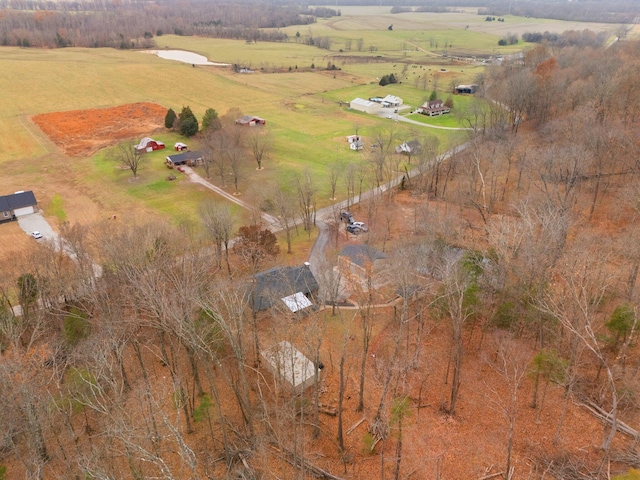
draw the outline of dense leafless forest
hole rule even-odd
[[[234,3],[190,1],[185,9],[185,4],[166,1],[150,2],[53,1],[31,0],[1,0],[0,5],[0,44],[27,47],[90,47],[147,48],[155,45],[154,38],[165,33],[265,41],[285,42],[289,40],[286,34],[274,30],[266,31],[261,29],[283,27],[289,25],[303,25],[314,22],[317,17],[327,17],[341,14],[338,6],[308,8],[286,2],[270,2],[266,4],[247,2]],[[467,6],[478,7],[479,15],[503,15],[508,13],[517,15],[556,19],[627,24],[632,23],[637,14],[637,7],[633,1],[606,2],[492,2],[479,0]],[[426,1],[417,3],[411,2],[411,7],[401,8],[403,4],[394,2],[391,12],[399,13],[406,10],[445,11],[468,5],[463,2]],[[366,5],[372,2],[347,2],[339,1],[340,5]]]
[[[384,274],[384,291],[393,293],[393,302],[380,309],[373,268],[364,268],[352,291],[350,308],[337,304],[338,284],[329,264],[319,276],[321,308],[301,317],[277,308],[257,313],[252,309],[253,275],[282,261],[269,233],[250,226],[233,249],[227,250],[233,233],[228,209],[215,204],[201,210],[206,236],[161,224],[69,225],[61,232],[67,251],[35,247],[23,260],[0,266],[0,340],[4,354],[0,366],[0,463],[10,464],[10,478],[259,478],[356,477],[354,464],[368,477],[464,478],[437,468],[428,476],[422,461],[403,440],[410,413],[455,419],[469,391],[463,379],[471,344],[487,353],[484,360],[506,386],[491,399],[506,420],[503,478],[508,478],[518,456],[532,461],[528,473],[518,464],[520,478],[607,478],[609,472],[640,465],[636,426],[640,413],[638,311],[640,152],[640,42],[617,42],[609,47],[540,45],[528,52],[522,62],[490,68],[478,81],[481,95],[493,100],[461,114],[470,131],[466,152],[445,159],[437,144],[424,137],[421,152],[408,159],[419,173],[401,186],[416,200],[411,228],[399,238],[393,237],[395,190],[375,196],[361,208],[370,215],[372,245],[393,244]],[[300,396],[292,395],[261,367],[260,346],[281,339],[295,340],[317,367],[322,357],[334,387],[328,400],[319,382]],[[530,412],[543,412],[547,387],[561,386],[562,415],[535,418],[555,431],[554,450],[530,450],[512,441],[519,430],[518,407],[525,383],[533,394]],[[399,161],[392,148],[398,140],[391,129],[379,131],[379,148],[368,157],[369,171],[349,166],[335,173],[336,182],[351,193],[377,185],[397,174]],[[574,402],[584,403],[604,421],[598,448],[582,456],[561,440],[573,434],[561,427]],[[367,416],[367,454],[347,447],[345,378],[359,378],[356,410]],[[290,198],[274,192],[272,212],[287,226],[293,216],[308,215],[317,189],[308,177]],[[427,342],[439,331],[445,332],[445,352],[426,366]],[[447,395],[423,404],[435,386],[423,391],[427,369]],[[387,340],[371,356],[374,325],[387,322]],[[425,438],[440,435],[427,424]],[[131,31],[157,28],[134,25]]]

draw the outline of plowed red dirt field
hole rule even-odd
[[[89,156],[99,149],[124,140],[147,136],[163,128],[167,108],[153,103],[135,103],[115,107],[47,113],[34,116],[33,120],[44,133],[68,156]]]

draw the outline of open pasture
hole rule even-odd
[[[240,186],[246,200],[256,199],[263,184],[291,181],[297,173],[308,171],[317,182],[319,207],[328,202],[328,166],[333,162],[365,161],[366,153],[350,151],[344,137],[358,130],[368,144],[378,128],[389,128],[389,119],[354,112],[339,103],[358,97],[397,95],[414,107],[422,103],[433,89],[435,74],[443,98],[453,83],[470,83],[483,66],[458,65],[441,56],[445,42],[450,48],[472,48],[486,56],[497,52],[497,40],[507,32],[558,31],[589,28],[598,31],[614,28],[609,25],[585,24],[507,17],[505,22],[486,22],[472,11],[442,14],[412,12],[392,15],[387,7],[343,7],[341,17],[322,19],[312,25],[285,28],[291,40],[287,43],[251,42],[166,35],[155,39],[159,48],[179,48],[206,55],[209,60],[250,67],[255,73],[237,74],[230,67],[194,66],[132,51],[70,48],[50,50],[0,48],[0,90],[5,101],[0,116],[1,161],[7,191],[32,188],[45,207],[57,195],[61,196],[69,220],[87,220],[84,212],[91,212],[146,211],[168,216],[175,221],[185,218],[195,221],[198,202],[212,195],[180,180],[164,186],[167,169],[161,164],[166,153],[154,153],[140,171],[140,181],[130,182],[131,172],[118,170],[102,151],[90,158],[69,159],[30,119],[41,114],[109,107],[148,102],[179,112],[187,104],[199,119],[209,107],[221,114],[236,106],[244,113],[265,117],[273,139],[273,151],[258,178],[250,159]],[[307,35],[331,38],[329,50],[301,44]],[[420,134],[438,136],[444,149],[450,144],[455,133],[425,128]],[[397,123],[393,126],[400,139],[412,137],[420,126]],[[174,132],[136,134],[132,141],[151,134],[170,145],[179,138]],[[380,77],[393,72],[403,82],[383,88],[376,83]],[[328,64],[334,64],[341,70],[327,71]],[[113,143],[122,139],[114,135]]]

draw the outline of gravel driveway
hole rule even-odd
[[[23,231],[29,235],[34,231],[39,231],[47,241],[54,242],[58,242],[58,235],[39,212],[31,214],[18,217],[18,222]]]

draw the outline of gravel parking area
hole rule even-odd
[[[43,235],[43,239],[52,242],[56,242],[58,239],[58,235],[39,212],[18,217],[18,224],[25,233],[29,235],[34,231],[38,231]]]

